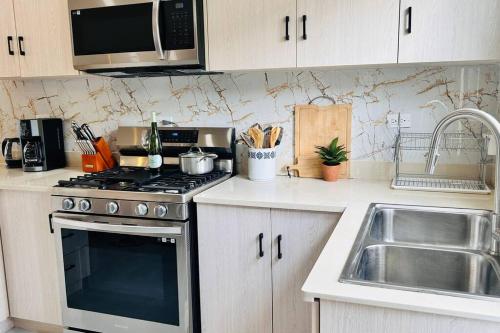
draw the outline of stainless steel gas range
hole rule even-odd
[[[142,137],[147,137],[146,128],[121,128],[118,142],[123,166],[115,169],[61,181],[53,190],[52,201],[51,227],[55,235],[58,260],[58,267],[63,323],[66,332],[135,333],[183,333],[200,332],[199,315],[196,221],[196,213],[193,196],[231,177],[232,171],[227,167],[233,165],[234,129],[189,128],[191,129],[166,127],[160,128],[165,160],[194,145],[220,155],[219,169],[203,175],[193,176],[183,175],[175,164],[168,164],[160,174],[152,174],[140,165],[145,154]],[[135,143],[129,134],[135,133]],[[130,165],[134,160],[137,165]]]

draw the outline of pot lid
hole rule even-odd
[[[185,158],[203,158],[201,157],[208,158],[214,158],[214,159],[218,157],[219,156],[213,153],[206,153],[202,151],[200,147],[199,147],[194,146],[190,148],[188,152],[179,154],[180,157]]]

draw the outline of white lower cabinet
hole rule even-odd
[[[203,333],[303,333],[312,331],[312,304],[303,300],[301,288],[308,274],[339,219],[339,214],[257,208],[247,208],[231,206],[198,204],[198,231],[200,274],[201,320]]]
[[[51,210],[50,199],[50,193],[46,192],[2,191],[0,193],[0,220],[1,236],[10,314],[13,318],[39,322],[47,324],[62,325],[57,273],[57,263],[54,236],[50,232],[48,217]]]
[[[273,241],[273,261],[272,266],[273,288],[273,333],[303,333],[311,331],[312,321],[311,323],[313,303],[304,301],[301,289],[318,256],[332,233],[339,218],[338,214],[272,209],[271,214]]]

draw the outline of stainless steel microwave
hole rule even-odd
[[[158,76],[176,72],[182,74],[205,69],[203,4],[203,0],[69,0],[69,10],[73,52],[73,61],[75,69],[91,73],[118,77],[129,76]]]

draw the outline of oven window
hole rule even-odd
[[[67,306],[71,308],[179,326],[179,305],[177,270],[177,257],[176,244],[170,239],[163,238],[123,235],[109,233],[62,229],[61,235],[62,239],[66,288]]]
[[[71,10],[71,18],[74,52],[75,56],[101,54],[130,52],[155,51],[152,29],[152,3],[139,4],[115,6],[76,10]]]

